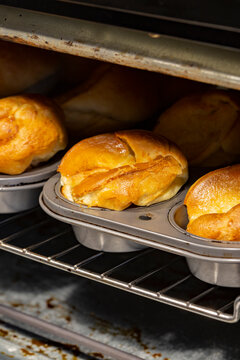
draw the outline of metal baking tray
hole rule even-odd
[[[10,175],[0,174],[0,213],[3,214],[9,213],[13,213],[30,209],[37,206],[38,204],[39,195],[41,191],[43,186],[48,178],[54,175],[59,164],[59,154],[45,164],[40,165],[25,172],[19,175]]]
[[[76,236],[79,241],[87,247],[96,248],[102,243],[103,247],[99,250],[108,251],[133,251],[133,243],[142,246],[148,246],[180,255],[185,256],[189,267],[193,274],[200,279],[209,283],[223,286],[236,287],[240,287],[240,242],[217,241],[211,239],[207,239],[192,235],[185,230],[187,222],[186,210],[182,203],[189,187],[195,180],[196,176],[192,177],[182,190],[170,200],[147,207],[131,207],[123,211],[113,211],[100,208],[87,208],[71,202],[63,197],[60,190],[60,175],[55,175],[47,181],[40,197],[40,204],[44,211],[53,217],[64,222],[72,225]],[[123,243],[123,249],[115,249],[115,242]]]

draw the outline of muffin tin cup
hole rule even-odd
[[[55,175],[47,181],[40,196],[40,206],[50,215],[61,221],[71,224],[78,240],[82,244],[93,249],[114,252],[122,252],[139,250],[144,247],[151,247],[184,256],[193,275],[206,282],[223,286],[240,287],[240,242],[217,241],[192,235],[185,230],[188,221],[186,209],[183,203],[188,188],[196,179],[195,175],[181,191],[171,199],[148,207],[131,207],[123,211],[113,211],[100,208],[88,208],[69,201],[61,195],[60,175]]]
[[[99,251],[118,253],[138,251],[143,249],[147,247],[147,246],[138,243],[133,240],[129,240],[125,235],[110,229],[100,227],[96,225],[88,223],[83,222],[79,220],[74,219],[74,217],[70,218],[61,215],[51,210],[46,204],[44,200],[44,192],[41,192],[39,199],[39,203],[42,209],[50,216],[58,220],[72,225],[73,231],[79,243],[91,249]]]
[[[129,252],[138,251],[146,247],[134,242],[135,241],[128,240],[117,235],[115,235],[93,229],[88,228],[81,226],[73,225],[73,230],[76,237],[79,242],[83,245],[94,250],[102,251],[107,252]]]
[[[227,263],[212,262],[210,261],[198,260],[190,258],[187,258],[187,263],[192,274],[199,279],[205,282],[215,285],[227,287],[240,287],[240,263],[235,263],[231,264]]]
[[[2,214],[13,213],[27,210],[35,207],[38,205],[38,201],[39,195],[45,182],[41,182],[34,184],[29,184],[25,186],[14,186],[9,189],[3,188],[5,187],[0,187],[0,213]]]
[[[227,263],[215,261],[199,260],[194,258],[188,257],[186,259],[190,270],[194,276],[201,280],[214,285],[224,286],[231,287],[240,287],[240,263],[238,259],[236,259],[236,263]],[[187,222],[188,224],[187,210],[183,203],[181,203],[172,208],[170,214],[170,220],[172,224],[182,232],[186,232]],[[230,242],[211,240],[223,245],[228,245]],[[188,235],[194,238],[205,239],[188,233],[190,234]],[[205,241],[210,241],[206,238]],[[236,242],[232,242],[233,245]]]
[[[59,162],[55,160],[53,161],[49,160],[48,164],[42,165],[18,175],[10,175],[0,174],[0,213],[2,214],[13,213],[27,210],[35,207],[39,205],[39,196],[45,183],[47,179],[55,173]]]

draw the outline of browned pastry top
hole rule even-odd
[[[240,204],[238,204],[228,211],[229,212],[218,214],[218,213],[202,215],[191,223],[188,226],[187,230],[191,233],[202,237],[224,241],[240,241]]]
[[[96,67],[89,77],[75,88],[58,97],[57,101],[64,110],[66,119],[66,127],[73,136],[76,134],[81,138],[92,136],[106,132],[110,132],[122,129],[131,128],[137,123],[151,118],[158,110],[161,105],[159,92],[162,86],[161,75],[130,68],[102,63]]]
[[[9,42],[0,40],[0,97],[3,97],[21,93],[40,82],[47,79],[50,76],[55,76],[61,66],[58,60],[58,54],[53,52],[40,49],[29,46]]]
[[[178,101],[161,115],[155,128],[155,132],[168,138],[176,143],[186,156],[190,164],[201,166],[219,166],[228,164],[240,158],[240,118],[239,114],[240,106],[239,97],[232,93],[225,91],[216,90],[188,96]]]
[[[240,165],[235,165],[213,171],[205,175],[196,181],[189,190],[186,196],[184,203],[187,207],[189,222],[187,229],[190,232],[196,235],[221,240],[240,240],[240,219],[239,215],[240,207]]]
[[[64,157],[59,167],[59,172],[61,173],[62,191],[64,196],[73,201],[90,206],[95,206],[104,207],[116,210],[122,210],[132,204],[141,205],[147,205],[170,198],[175,194],[187,179],[188,175],[187,168],[187,162],[185,158],[175,145],[164,138],[157,136],[150,132],[141,130],[129,130],[95,136],[81,141],[72,148],[68,152]]]
[[[27,95],[23,96],[16,96],[0,99],[0,173],[10,174],[11,175],[23,173],[30,165],[35,165],[40,162],[49,160],[57,151],[65,148],[67,140],[66,134],[62,122],[63,114],[60,108],[52,101],[42,96],[36,95]]]

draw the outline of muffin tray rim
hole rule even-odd
[[[18,175],[9,175],[0,173],[0,188],[1,192],[5,188],[8,190],[12,190],[16,185],[18,188],[23,187],[26,185],[32,185],[45,181],[56,172],[58,166],[60,162],[59,158],[53,162],[49,159],[50,164],[46,164],[42,163],[35,167]]]
[[[81,207],[69,201],[64,201],[62,195],[60,198],[56,189],[60,187],[59,181],[60,175],[58,174],[49,179],[44,186],[43,191],[40,197],[40,204],[46,212],[47,209],[50,216],[55,217],[64,222],[70,223],[74,226],[85,226],[106,233],[118,234],[122,238],[127,238],[143,245],[171,252],[187,257],[203,260],[225,263],[240,263],[240,242],[232,242],[211,240],[193,236],[185,231],[179,231],[171,223],[169,216],[172,208],[183,201],[190,184],[176,196],[169,200],[149,207],[131,208],[121,211],[105,211],[99,208],[98,210],[89,208]],[[150,221],[146,221],[140,220],[141,216],[148,216],[151,215]],[[150,222],[154,227],[158,226],[157,230],[151,231],[149,224]],[[161,220],[160,229],[157,223]]]
[[[27,210],[35,207],[39,204],[38,200],[40,192],[48,178],[52,176],[56,172],[59,161],[59,156],[56,156],[55,159],[50,159],[47,163],[37,167],[18,175],[10,175],[0,174],[0,214],[14,213]]]

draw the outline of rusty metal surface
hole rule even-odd
[[[171,38],[170,37],[122,28],[80,20],[32,12],[28,10],[13,8],[0,5],[0,38],[7,40],[52,50],[123,65],[167,74],[235,89],[240,89],[240,52],[236,50],[183,40]]]

